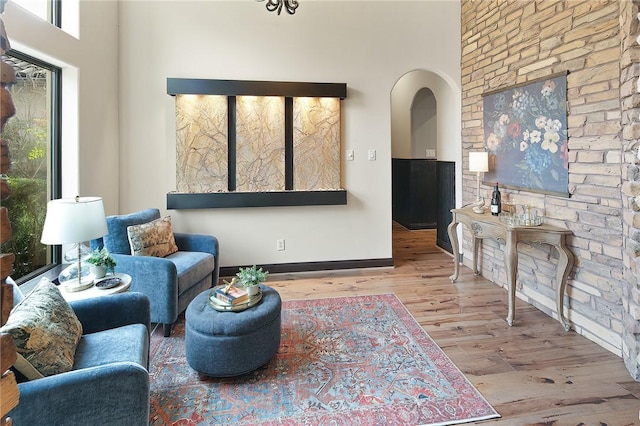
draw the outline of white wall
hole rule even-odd
[[[63,158],[63,197],[86,196],[90,195],[103,197],[107,214],[118,213],[119,172],[118,97],[118,40],[117,36],[118,2],[100,1],[83,2],[74,9],[72,0],[66,0],[66,22],[74,24],[70,30],[76,37],[49,24],[12,2],[7,4],[3,18],[12,48],[47,61],[62,68],[63,82],[62,130]],[[79,19],[68,14],[75,10]]]
[[[175,138],[174,99],[166,94],[166,77],[321,82],[343,82],[348,84],[348,97],[343,103],[343,150],[355,149],[355,161],[343,163],[343,186],[348,190],[348,206],[226,209],[170,211],[177,231],[214,233],[221,241],[223,266],[248,264],[391,258],[391,90],[399,79],[410,70],[429,69],[459,87],[460,9],[458,1],[379,2],[375,1],[303,1],[294,16],[268,13],[263,4],[250,0],[218,1],[81,1],[79,9],[79,39],[59,30],[9,2],[3,18],[14,48],[47,59],[64,69],[63,138],[64,148],[63,181],[65,198],[78,194],[103,196],[108,214],[126,213],[154,205],[166,212],[166,193],[175,189]],[[286,239],[286,251],[277,253],[274,245],[278,238]],[[377,150],[377,161],[366,160],[367,149]]]
[[[348,192],[348,206],[182,210],[168,211],[179,231],[213,233],[220,239],[223,267],[232,265],[386,258],[391,258],[391,167],[390,92],[397,80],[409,70],[424,68],[437,69],[452,81],[459,82],[459,3],[455,1],[396,2],[304,1],[293,16],[266,12],[263,3],[236,0],[210,2],[164,1],[160,2],[126,1],[120,3],[120,74],[121,174],[120,203],[122,213],[150,206],[166,208],[166,193],[175,190],[175,140],[174,99],[166,94],[166,77],[348,83],[348,97],[343,103],[343,150],[355,149],[355,161],[343,163],[343,184]],[[275,251],[278,238],[286,239],[286,251]],[[377,150],[377,161],[367,161],[367,149]]]
[[[411,108],[411,150],[413,159],[437,158],[437,102],[431,90],[427,88],[422,88],[415,96]],[[427,150],[433,150],[436,154],[436,156],[427,156]]]

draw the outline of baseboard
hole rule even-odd
[[[393,258],[382,258],[378,259],[347,260],[339,261],[302,262],[295,263],[273,264],[269,264],[257,265],[272,274],[283,273],[306,272],[329,270],[366,268],[387,267],[393,266]],[[250,265],[242,266],[220,267],[220,277],[230,277],[235,275],[238,271],[240,267],[245,267]]]

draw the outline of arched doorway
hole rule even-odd
[[[392,208],[394,220],[409,229],[437,229],[437,245],[446,250],[452,251],[446,229],[451,217],[450,210],[461,203],[461,171],[460,88],[433,71],[415,70],[404,74],[393,87],[391,94],[392,174]]]

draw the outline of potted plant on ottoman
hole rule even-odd
[[[246,288],[247,292],[249,296],[253,296],[259,292],[259,284],[263,283],[267,279],[268,271],[263,271],[262,267],[258,268],[254,265],[251,267],[243,268],[239,268],[239,271],[236,275],[238,279],[238,286]]]
[[[92,265],[92,272],[96,278],[103,278],[107,272],[113,273],[116,265],[116,261],[111,257],[107,249],[103,247],[101,250],[95,249],[86,261]]]

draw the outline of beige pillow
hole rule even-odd
[[[173,234],[170,215],[144,224],[134,225],[127,227],[127,232],[131,250],[131,254],[135,256],[145,256],[164,257],[178,251]]]
[[[47,279],[43,278],[34,290],[30,293],[17,305],[13,308],[5,325],[0,328],[0,333],[7,333],[11,335],[19,355],[19,361],[15,366],[24,376],[31,380],[39,377],[52,375],[72,370],[76,348],[82,334],[82,326],[75,314],[63,297],[57,287]]]

